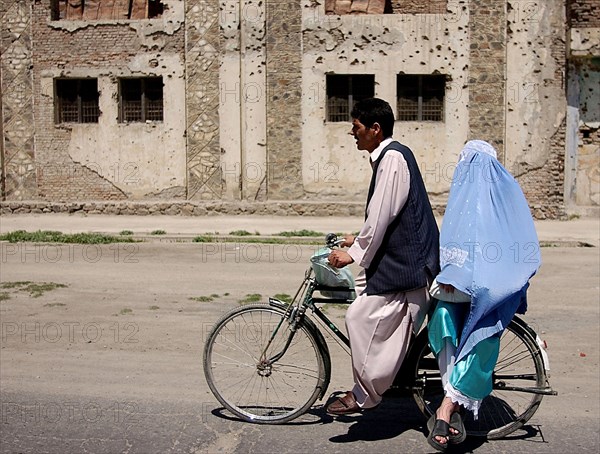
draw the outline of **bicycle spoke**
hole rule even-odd
[[[528,330],[522,326],[522,321],[517,322],[513,321],[501,337],[499,355],[493,374],[493,389],[491,394],[483,400],[479,412],[478,419],[474,420],[469,412],[465,417],[465,425],[468,432],[473,435],[483,436],[490,439],[502,437],[518,429],[535,413],[546,390],[546,375],[537,343]],[[417,382],[414,393],[417,403],[426,415],[430,415],[439,405],[443,396],[441,382],[436,383],[428,377],[434,366],[431,361],[436,361],[424,342],[419,358],[417,369]],[[418,381],[421,376],[427,376],[426,381]]]
[[[246,306],[230,312],[211,332],[205,348],[205,372],[209,386],[219,401],[229,410],[245,420],[262,423],[283,422],[302,414],[317,398],[324,382],[324,363],[318,345],[311,331],[301,324],[289,342],[291,333],[283,312],[268,306]],[[280,356],[280,360],[272,362],[266,360]]]

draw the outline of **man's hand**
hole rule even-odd
[[[353,244],[355,240],[355,236],[350,234],[348,234],[344,236],[344,240],[341,244],[340,242],[340,247],[349,247]]]
[[[336,250],[331,252],[328,258],[328,262],[333,266],[337,268],[341,268],[352,263],[354,261],[350,255],[346,251]]]

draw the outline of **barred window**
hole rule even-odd
[[[327,121],[334,122],[346,122],[351,121],[350,113],[354,103],[362,99],[373,97],[374,93],[375,79],[374,75],[348,75],[328,74],[326,78],[327,108]]]
[[[446,79],[446,75],[407,75],[401,74],[397,76],[397,121],[435,121],[440,122],[444,121],[444,100]]]
[[[100,114],[99,105],[99,96],[97,79],[88,78],[90,79],[55,79],[55,123],[97,123]]]
[[[163,84],[162,77],[147,77],[145,78],[124,78],[119,80],[119,122],[123,123],[130,122],[163,121]]]
[[[126,20],[149,19],[161,17],[164,10],[164,4],[159,0],[51,0],[51,20]]]

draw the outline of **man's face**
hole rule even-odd
[[[373,128],[368,128],[357,119],[353,119],[352,124],[352,128],[350,134],[355,138],[357,147],[360,150],[365,150],[370,153],[376,149],[378,145],[376,138],[376,130]]]

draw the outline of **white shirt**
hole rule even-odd
[[[410,186],[410,175],[408,166],[402,154],[394,150],[389,150],[381,160],[377,169],[374,192],[367,207],[367,217],[363,226],[352,246],[348,249],[348,253],[358,265],[364,268],[368,268],[381,244],[388,226],[392,222],[402,209],[407,200]],[[372,162],[377,161],[383,149],[393,141],[391,137],[386,139],[369,155]]]

